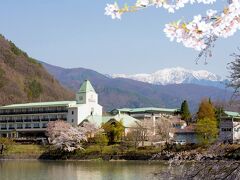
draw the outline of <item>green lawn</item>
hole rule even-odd
[[[31,144],[29,145],[15,144],[11,146],[6,153],[7,154],[42,154],[46,149],[46,148],[40,145]]]

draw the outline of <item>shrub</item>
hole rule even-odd
[[[14,146],[14,144],[13,140],[12,140],[8,138],[2,138],[4,137],[0,138],[0,144],[3,144],[4,146],[4,150],[6,151],[10,150],[8,149],[12,147],[13,144]]]
[[[17,56],[21,55],[23,53],[22,50],[19,49],[13,42],[9,41],[10,47],[11,47],[11,51]]]
[[[27,92],[28,98],[31,99],[37,98],[42,94],[43,90],[41,83],[34,79],[35,80],[31,80],[27,82],[25,86],[26,86],[25,88]]]
[[[38,62],[38,61],[33,58],[29,57],[27,57],[27,59],[30,63],[35,64],[41,67],[42,65],[42,64]]]
[[[102,153],[103,149],[108,143],[109,142],[108,138],[105,134],[99,133],[95,135],[94,139],[95,143],[99,145],[101,153]]]
[[[0,88],[1,88],[5,85],[6,81],[4,75],[5,77],[5,72],[1,67],[0,70]]]
[[[123,133],[124,133],[124,128],[122,124],[122,121],[118,122],[114,122],[116,121],[110,123],[108,122],[102,125],[102,127],[108,138],[110,146],[112,144],[114,144],[121,141]]]

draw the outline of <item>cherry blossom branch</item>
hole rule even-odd
[[[196,49],[194,50],[200,51],[199,55],[197,59],[201,58],[202,56],[206,57],[204,58],[212,56],[211,50],[214,46],[215,41],[219,38],[227,38],[235,34],[240,28],[240,0],[229,0],[228,5],[223,11],[218,13],[216,10],[211,9],[207,11],[206,16],[202,16],[200,15],[194,16],[193,20],[189,22],[185,22],[181,20],[171,23],[165,25],[164,31],[166,35],[171,41],[175,41],[182,44],[186,47]],[[216,0],[177,0],[173,1],[169,0],[137,0],[134,6],[130,6],[126,5],[120,9],[117,3],[111,4],[107,4],[105,15],[111,16],[113,20],[114,19],[121,19],[121,17],[124,13],[137,11],[152,6],[161,7],[167,9],[169,13],[173,13],[179,9],[185,7],[186,4],[200,3],[207,4],[212,4],[216,2]]]

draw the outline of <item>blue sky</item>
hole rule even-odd
[[[239,32],[229,39],[224,39],[217,42],[213,58],[209,59],[207,65],[200,61],[198,65],[195,64],[195,59],[198,53],[181,45],[174,42],[170,42],[165,36],[163,32],[164,24],[182,18],[187,20],[200,13],[204,14],[207,8],[218,9],[224,5],[223,1],[219,0],[218,3],[212,6],[196,5],[190,5],[174,14],[169,14],[163,9],[150,8],[140,12],[124,15],[122,19],[113,21],[111,18],[104,15],[105,4],[115,2],[112,0],[22,0],[9,0],[0,2],[0,31],[6,38],[11,40],[18,46],[24,50],[31,56],[39,60],[52,64],[64,67],[81,67],[93,69],[104,74],[121,73],[133,74],[134,73],[150,73],[162,68],[178,66],[197,70],[200,69],[205,69],[223,76],[229,75],[226,66],[232,60],[229,55],[236,50],[239,45],[240,36]],[[127,1],[119,0],[119,4]]]

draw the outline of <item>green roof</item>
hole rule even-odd
[[[14,104],[5,106],[1,106],[0,109],[10,109],[23,108],[38,107],[44,107],[59,106],[68,106],[70,104],[76,104],[76,101],[55,101],[53,102],[40,102],[32,103],[18,104]]]
[[[137,108],[129,109],[131,108],[116,109],[121,112],[136,113],[151,112],[169,112],[173,113],[179,109],[160,108],[150,107],[146,107],[148,108]]]
[[[95,91],[89,80],[85,80],[82,84],[78,92],[81,93],[91,92],[95,92]]]
[[[91,116],[88,116],[86,119],[90,122],[97,125],[97,126],[101,126],[102,123],[105,123],[111,120],[112,119],[113,119],[119,122],[122,121],[124,127],[132,127],[136,125],[136,124],[140,124],[140,121],[128,115],[120,114],[122,115],[108,116],[99,116],[95,115]]]
[[[224,112],[227,116],[234,117],[240,117],[240,113],[236,112],[228,111],[224,111]]]

